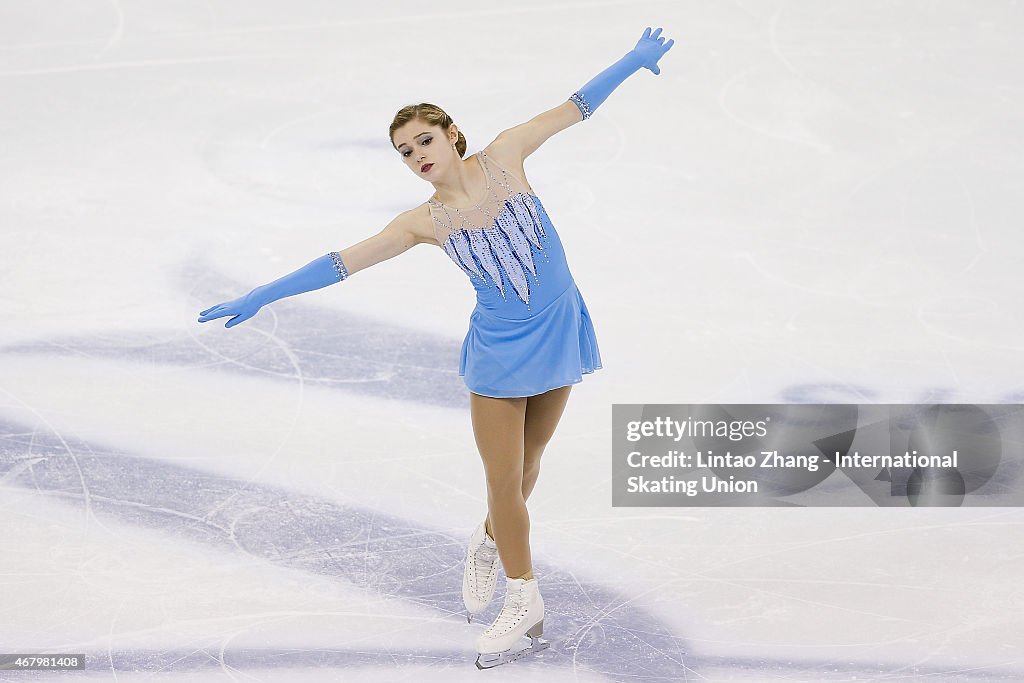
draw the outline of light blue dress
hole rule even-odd
[[[586,304],[570,272],[560,239],[539,198],[518,178],[482,151],[474,155],[487,177],[487,195],[471,208],[456,208],[428,199],[435,235],[445,252],[469,276],[478,297],[461,350],[459,372],[471,392],[490,397],[526,397],[582,381],[582,376],[602,367],[597,339]]]

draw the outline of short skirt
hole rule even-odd
[[[470,317],[470,325],[462,346],[459,371],[470,391],[485,396],[500,398],[533,396],[560,387],[581,382],[582,376],[602,368],[599,346],[588,309],[578,288],[573,284],[543,309],[526,319],[511,320],[499,317],[478,305]]]

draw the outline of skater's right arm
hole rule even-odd
[[[378,233],[340,252],[342,258],[347,267],[349,275],[399,255],[415,245],[429,241],[430,237],[425,228],[426,224],[422,219],[420,209],[412,209],[397,216]]]
[[[430,240],[417,208],[398,215],[377,234],[361,241],[346,249],[327,253],[312,261],[301,268],[270,283],[257,287],[245,295],[234,300],[222,303],[202,311],[197,322],[201,323],[227,316],[233,316],[224,327],[232,327],[254,316],[261,307],[282,298],[322,288],[346,279],[354,273],[403,253],[413,246]]]

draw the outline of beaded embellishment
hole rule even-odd
[[[338,275],[338,281],[342,281],[348,277],[348,273],[347,268],[342,260],[340,253],[341,252],[335,251],[328,254],[332,260],[335,269]]]
[[[477,209],[492,222],[489,228],[468,226],[464,216],[460,216],[463,226],[452,230],[443,244],[444,251],[471,278],[489,280],[498,287],[503,297],[506,297],[502,272],[506,276],[519,298],[528,305],[531,296],[527,271],[537,278],[537,269],[532,248],[544,253],[542,239],[546,235],[541,215],[544,211],[539,198],[527,192],[514,191],[505,172],[502,168],[503,184],[509,195],[503,202],[489,186],[490,193],[482,204],[487,205],[487,199],[497,199],[500,205],[495,212],[481,205],[468,209],[447,206],[433,201],[449,218],[448,229],[454,227],[449,209],[457,213]],[[435,223],[446,224],[435,217]],[[480,152],[485,160],[487,156]]]
[[[581,92],[577,91],[568,98],[575,103],[582,113],[584,121],[585,120],[591,117],[592,111],[590,106]]]
[[[485,272],[505,297],[504,286],[500,271],[504,272],[520,299],[528,305],[530,296],[529,283],[526,270],[537,276],[531,245],[539,250],[544,250],[540,238],[546,234],[531,195],[518,193],[507,200],[495,220],[495,224],[492,228],[468,230],[464,228],[453,233],[445,243],[445,251],[468,275],[485,278]]]

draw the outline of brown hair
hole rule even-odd
[[[396,130],[411,121],[418,120],[422,121],[429,125],[438,126],[446,132],[453,123],[452,119],[442,108],[430,103],[422,102],[418,104],[404,106],[397,112],[389,128],[389,137],[394,148],[393,134]],[[465,136],[459,131],[455,147],[461,158],[465,153],[467,145]]]

